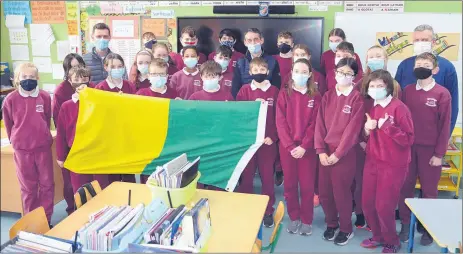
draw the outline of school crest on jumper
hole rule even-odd
[[[274,104],[274,99],[272,98],[267,98],[268,106],[273,106]]]
[[[225,80],[224,83],[225,86],[227,86],[231,87],[232,85],[232,81],[230,80]]]
[[[351,109],[352,109],[350,105],[344,105],[342,111],[343,112],[347,114],[350,114],[351,113]]]
[[[390,115],[388,117],[388,121],[392,124],[394,124],[394,117]]]
[[[42,105],[36,105],[36,112],[44,112],[44,106]]]
[[[194,85],[197,86],[201,86],[201,81],[199,80],[194,80]]]
[[[233,61],[232,64],[233,67],[237,67],[236,66],[237,61]]]
[[[310,108],[313,108],[314,106],[314,100],[309,100],[308,103],[308,105],[306,105]]]
[[[318,83],[319,82],[314,82],[315,87],[318,89],[319,88]]]
[[[437,99],[431,98],[427,98],[426,105],[432,107],[436,107],[437,105]]]

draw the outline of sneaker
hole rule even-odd
[[[372,239],[374,238],[368,238],[370,239],[366,239],[361,242],[360,246],[364,248],[373,249],[377,247],[382,245],[381,243],[374,240]]]
[[[367,224],[365,229],[370,232],[372,231],[370,225]]]
[[[339,227],[334,228],[332,227],[327,227],[323,235],[323,239],[328,241],[332,241],[334,240],[336,236],[339,231]]]
[[[334,238],[334,243],[337,245],[343,246],[347,244],[349,240],[353,238],[354,234],[353,232],[351,233],[345,233],[341,231],[337,234],[337,235],[335,239]]]
[[[268,214],[264,216],[263,223],[265,227],[270,228],[274,226],[274,223],[273,214]]]
[[[51,224],[49,224],[49,228],[50,230],[53,229],[53,225]]]
[[[355,224],[356,228],[366,228],[367,224],[366,223],[365,218],[363,214],[356,214],[356,219]]]
[[[301,227],[300,228],[300,235],[307,236],[312,234],[312,225],[310,225],[302,223]]]
[[[291,234],[297,234],[301,226],[301,221],[299,220],[294,220],[296,221],[291,221],[287,228],[287,232]]]
[[[421,222],[419,221],[417,221],[416,230],[417,228],[418,233],[423,234],[424,234],[425,230]]]
[[[275,185],[277,186],[281,186],[283,183],[284,182],[283,173],[282,171],[277,171],[275,174]]]
[[[403,242],[407,243],[409,239],[410,227],[410,225],[408,224],[402,224],[401,230],[399,234],[399,238],[401,242]]]
[[[398,253],[398,250],[399,252],[401,246],[399,244],[398,246],[394,245],[393,245],[388,244],[384,245],[384,247],[382,251],[382,253]]]
[[[420,244],[423,246],[427,246],[433,243],[433,239],[430,235],[425,229],[424,232],[422,236],[421,235]]]
[[[314,195],[313,204],[314,202],[314,208],[319,206],[320,205],[319,196],[318,195]]]

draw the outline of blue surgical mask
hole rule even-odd
[[[184,63],[187,67],[191,69],[196,67],[196,66],[198,63],[198,59],[196,58],[184,58]]]
[[[94,43],[95,47],[99,50],[104,50],[108,48],[109,44],[109,40],[105,39],[96,39]]]
[[[167,64],[169,61],[169,57],[167,56],[160,59],[164,60]]]
[[[367,66],[371,69],[369,70],[374,71],[380,69],[384,69],[385,63],[384,59],[376,58],[370,58],[369,60],[368,58]]]
[[[336,50],[337,46],[341,43],[337,42],[329,42],[329,46],[332,51],[335,52],[336,52]]]
[[[260,52],[261,52],[261,44],[250,44],[248,45],[247,46],[247,47],[250,53],[252,54],[256,54]]]
[[[387,92],[386,88],[369,88],[368,90],[368,94],[372,99],[377,100],[381,100],[387,97]]]
[[[204,90],[211,91],[217,90],[217,89],[219,86],[219,79],[217,78],[213,78],[215,79],[203,80],[203,86]]]
[[[230,62],[229,60],[220,59],[216,59],[218,60],[214,60],[221,66],[222,70],[226,70],[227,69]]]
[[[292,78],[296,87],[303,88],[301,87],[306,87],[308,79],[310,78],[310,75],[306,74],[299,74],[293,73],[292,76]]]
[[[226,46],[230,48],[234,48],[233,47],[235,43],[235,41],[220,41],[220,45]]]
[[[152,88],[160,88],[164,86],[167,82],[167,76],[157,76],[153,77],[150,77],[149,80]]]
[[[114,79],[121,79],[125,73],[125,69],[124,68],[120,68],[118,69],[111,69],[110,74],[110,76]]]
[[[138,65],[138,71],[143,75],[147,74],[149,70],[148,69],[148,65],[144,64],[142,65]]]

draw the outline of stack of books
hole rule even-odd
[[[26,232],[20,231],[14,241],[11,241],[4,246],[2,246],[1,253],[73,253],[76,249],[76,245],[69,241],[64,240]]]
[[[147,185],[151,185],[159,187],[170,188],[182,188],[186,186],[193,181],[196,177],[198,173],[200,157],[193,161],[189,162],[186,154],[183,154],[162,166],[158,166],[154,172],[150,176],[147,181]]]

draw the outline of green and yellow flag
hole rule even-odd
[[[257,102],[218,102],[173,100],[142,96],[112,93],[89,88],[80,92],[79,111],[74,142],[70,152],[65,162],[65,167],[76,173],[83,174],[151,174],[156,168],[185,152],[190,160],[201,156],[200,168],[201,176],[200,182],[233,191],[243,170],[264,140],[267,104]]]

